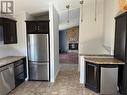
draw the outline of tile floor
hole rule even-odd
[[[78,64],[78,53],[74,52],[69,52],[67,53],[60,53],[59,56],[59,60],[61,64],[65,64],[63,63],[70,64]]]
[[[97,94],[90,90],[89,90],[79,83],[79,78],[78,65],[76,64],[61,64],[61,68],[55,83],[54,84],[46,82],[32,81],[27,81],[22,84],[9,94],[10,95],[97,95]]]

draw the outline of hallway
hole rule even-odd
[[[45,82],[41,82],[37,81],[36,82],[28,81],[25,82],[17,88],[12,92],[8,95],[98,95],[92,91],[85,88],[84,87],[82,84],[81,86],[79,82],[79,78],[78,65],[76,64],[61,64],[61,68],[58,76],[55,83],[53,84]]]

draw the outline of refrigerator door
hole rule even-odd
[[[28,47],[29,61],[33,61],[44,62],[48,62],[49,60],[49,45],[48,34],[29,34],[28,37]]]
[[[38,81],[42,80],[49,81],[49,62],[40,63],[38,62],[29,62],[29,79],[32,80],[40,80]]]

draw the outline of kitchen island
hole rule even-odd
[[[98,93],[105,94],[113,94],[117,93],[117,89],[118,73],[118,68],[120,65],[124,65],[125,63],[123,61],[116,59],[112,56],[108,55],[86,55],[82,57],[85,60],[81,60],[80,67],[80,79],[82,78],[83,73],[81,72],[84,71],[84,81],[85,87],[86,87]],[[80,82],[82,81],[81,79],[80,81]]]

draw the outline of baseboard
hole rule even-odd
[[[53,83],[54,83],[60,70],[60,65],[59,63],[58,68],[56,74],[54,77],[54,79],[51,79],[50,82]]]
[[[59,63],[58,67],[55,77],[54,81],[55,81],[57,77],[60,70],[60,65]]]

